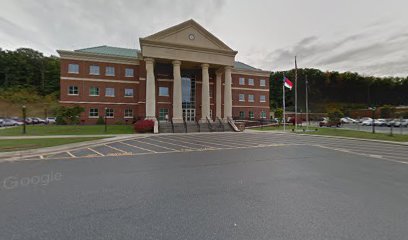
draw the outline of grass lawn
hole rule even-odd
[[[0,140],[0,152],[16,151],[32,149],[47,147],[79,142],[103,139],[103,137],[81,137],[79,138],[55,138],[33,139],[23,139],[9,140],[3,139],[5,140]]]
[[[310,130],[318,129],[318,131],[305,132],[306,134],[321,135],[335,136],[348,137],[366,139],[385,140],[389,141],[408,142],[408,135],[394,134],[394,136],[390,136],[389,134],[384,133],[380,133],[372,134],[371,132],[367,132],[351,130],[342,129],[334,128],[323,128],[309,127]],[[276,130],[283,131],[283,127],[264,127],[263,129],[259,128],[251,128],[255,130],[266,131],[272,131]],[[293,126],[290,126],[285,129],[288,131],[292,131]],[[304,132],[299,132],[302,133]]]
[[[105,134],[130,134],[134,133],[133,126],[131,125],[108,125],[106,133],[104,130],[104,125],[27,125],[26,132],[25,136],[35,136],[58,135],[82,135]],[[5,129],[0,129],[0,136],[23,136],[22,131],[23,127],[19,126]]]

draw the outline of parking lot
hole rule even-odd
[[[318,148],[324,148],[333,150],[339,152],[372,157],[392,161],[407,161],[408,151],[408,146],[361,140],[356,140],[333,138],[318,136],[276,133],[217,133],[207,134],[199,133],[197,134],[183,134],[140,136],[130,139],[89,146],[77,149],[50,154],[31,157],[30,159],[70,159],[103,157],[116,156],[134,156],[150,154],[161,154],[177,152],[206,151],[214,151],[226,149],[235,149],[276,147],[285,146],[303,145]]]

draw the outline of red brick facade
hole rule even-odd
[[[113,109],[113,117],[108,117],[108,123],[120,123],[131,122],[145,117],[146,83],[146,71],[144,62],[140,60],[139,65],[114,63],[99,61],[79,60],[63,59],[61,61],[60,100],[62,104],[68,106],[79,105],[85,108],[85,112],[80,117],[82,123],[87,124],[95,124],[98,118],[94,116],[90,116],[90,109],[98,109],[98,115],[104,117],[105,108]],[[232,94],[233,118],[258,119],[269,116],[269,77],[259,76],[257,74],[235,73],[233,69],[232,78]],[[156,93],[156,115],[159,116],[160,109],[168,109],[169,118],[172,117],[173,85],[171,64],[161,64],[165,67],[159,67],[155,68]],[[196,84],[196,119],[201,119],[201,73],[200,69],[183,69],[183,64],[181,69],[190,71],[194,73]],[[215,119],[216,105],[216,81],[215,70],[210,68],[210,107],[213,119]],[[68,64],[78,64],[79,68],[79,73],[68,73]],[[159,87],[168,87],[169,96],[159,96]],[[90,66],[99,66],[99,75],[94,75],[90,74]],[[115,76],[107,76],[105,71],[106,67],[114,67]],[[91,87],[99,88],[99,95],[95,96],[91,96],[90,91]],[[133,77],[125,77],[125,68],[133,69]],[[114,96],[106,96],[106,88],[114,88]],[[79,93],[75,95],[69,93],[70,86],[75,86]],[[125,96],[125,89],[133,89],[133,96]],[[125,110],[129,112],[130,108],[133,116],[125,116]],[[245,101],[240,101],[239,95],[244,94]],[[221,90],[222,96],[221,102],[223,103],[224,85]],[[240,78],[244,78],[245,84],[240,84]],[[253,85],[249,85],[249,79],[253,79]],[[249,101],[249,95],[253,95],[253,101]],[[265,101],[261,103],[261,96],[264,96]],[[264,80],[265,86],[259,84]],[[222,113],[224,112],[222,103]]]

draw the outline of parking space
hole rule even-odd
[[[99,157],[111,156],[152,154],[180,152],[222,150],[225,149],[235,149],[256,148],[303,145],[320,148],[330,149],[344,154],[344,153],[367,156],[386,160],[406,163],[408,159],[408,146],[369,141],[335,138],[331,138],[319,136],[276,133],[214,133],[212,134],[183,134],[157,135],[142,137],[138,136],[133,139],[129,139],[75,149],[68,151],[60,152],[47,155],[32,157],[29,159],[61,159]]]

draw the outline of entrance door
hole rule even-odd
[[[183,117],[186,122],[194,122],[195,120],[196,113],[195,104],[195,79],[190,77],[182,77],[182,99]]]

